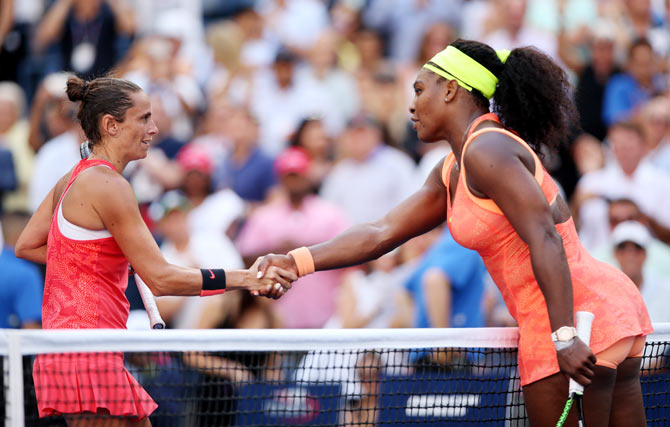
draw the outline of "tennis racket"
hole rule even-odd
[[[569,396],[563,411],[555,427],[562,427],[567,419],[573,403],[576,404],[579,427],[585,427],[583,413],[583,406],[582,399],[584,387],[580,384],[571,378],[569,382]],[[592,324],[594,317],[592,313],[584,311],[580,311],[576,313],[577,331],[577,335],[588,347],[590,342],[590,337]]]
[[[139,276],[136,272],[134,274],[135,281],[146,311],[148,315],[152,329],[165,329],[165,323],[162,318],[156,304],[155,297],[152,292],[143,280]]]

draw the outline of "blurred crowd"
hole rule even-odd
[[[39,327],[44,268],[14,258],[12,246],[32,213],[59,178],[76,165],[84,136],[76,120],[77,107],[65,96],[65,82],[70,72],[89,78],[109,74],[134,81],[150,95],[154,120],[159,130],[146,159],[131,163],[124,173],[134,189],[144,217],[169,262],[197,268],[243,268],[265,253],[278,253],[327,240],[354,224],[379,218],[422,185],[429,171],[450,151],[447,143],[420,143],[409,123],[410,85],[423,64],[456,38],[477,39],[498,49],[534,45],[562,65],[572,83],[582,123],[576,123],[568,144],[555,153],[543,153],[543,160],[569,202],[583,242],[594,257],[621,267],[640,289],[655,322],[670,321],[665,303],[670,296],[670,0],[0,0],[0,207],[4,244],[0,265],[0,327]],[[458,246],[445,226],[408,242],[381,259],[348,270],[321,272],[300,279],[283,299],[273,301],[233,292],[216,297],[160,297],[157,305],[170,328],[267,328],[466,327],[514,325],[477,254]],[[127,292],[133,308],[128,326],[142,328],[147,319],[133,285]]]

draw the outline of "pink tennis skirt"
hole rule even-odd
[[[85,412],[95,413],[100,409],[107,409],[112,416],[123,416],[141,419],[150,415],[157,407],[156,403],[125,368],[122,353],[71,353],[37,355],[33,369],[33,376],[40,417],[63,414],[73,414]]]

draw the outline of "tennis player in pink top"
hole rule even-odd
[[[70,100],[81,102],[78,117],[92,149],[90,157],[81,161],[57,183],[41,204],[20,237],[15,249],[17,256],[47,265],[43,306],[43,325],[45,329],[124,328],[129,312],[129,304],[124,294],[127,285],[129,261],[155,295],[212,295],[235,289],[258,291],[273,297],[281,297],[284,287],[297,278],[294,273],[276,269],[258,280],[255,265],[251,270],[191,269],[167,263],[142,219],[133,191],[121,173],[130,161],[144,158],[157,129],[151,117],[151,108],[147,95],[136,85],[128,81],[111,78],[100,78],[87,82],[72,76],[67,83],[67,93]],[[155,403],[124,367],[122,353],[77,354],[39,355],[34,364],[33,373],[40,417],[63,413],[69,425],[83,426],[110,425],[110,416],[114,425],[151,425],[148,417],[156,407]]]
[[[415,96],[409,111],[420,139],[425,142],[448,141],[454,153],[438,164],[421,189],[379,221],[353,227],[327,243],[295,249],[287,255],[267,255],[258,267],[261,272],[271,265],[293,270],[300,276],[319,270],[338,268],[369,261],[447,220],[451,233],[461,245],[478,251],[505,299],[507,307],[519,324],[519,367],[527,413],[533,426],[555,426],[567,401],[569,376],[586,387],[584,395],[585,424],[589,426],[646,426],[639,376],[645,336],[653,331],[646,308],[634,284],[621,272],[592,258],[579,241],[568,207],[534,151],[551,148],[565,139],[576,116],[565,74],[550,58],[531,47],[497,52],[487,45],[473,41],[457,40],[430,60],[420,72],[414,84]],[[584,310],[594,314],[590,348],[575,335],[575,312]],[[576,415],[573,409],[565,425],[577,425]],[[489,112],[491,99],[497,115]]]

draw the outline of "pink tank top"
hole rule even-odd
[[[91,240],[74,240],[63,235],[58,225],[58,210],[67,191],[80,173],[90,167],[102,165],[113,168],[111,164],[103,160],[92,160],[84,159],[77,164],[54,212],[49,230],[47,245],[47,264],[42,312],[43,325],[45,329],[65,328],[70,329],[97,328],[110,328],[125,329],[129,311],[129,303],[125,295],[128,279],[128,261],[112,236]]]
[[[555,348],[551,339],[551,329],[544,297],[534,276],[528,246],[519,236],[497,205],[490,199],[477,198],[467,187],[465,166],[460,161],[461,169],[452,205],[448,196],[447,213],[448,225],[454,239],[464,247],[478,251],[494,281],[500,290],[508,309],[519,325],[519,367],[522,386],[559,372]],[[572,218],[555,226],[563,241],[571,275],[573,288],[574,312],[585,310],[595,315],[591,337],[591,350],[597,354],[624,337],[650,334],[653,330],[645,305],[637,288],[627,276],[612,266],[595,260],[580,243]],[[483,133],[490,132],[504,133],[529,150],[533,157],[535,165],[535,179],[542,190],[548,203],[552,203],[557,196],[558,188],[530,146],[515,134],[505,129],[491,127],[472,132],[481,121],[492,120],[500,123],[496,115],[489,113],[478,118],[473,125],[461,152],[462,158],[470,143]],[[455,159],[453,152],[445,161],[442,172],[444,183],[449,193],[449,179]]]

